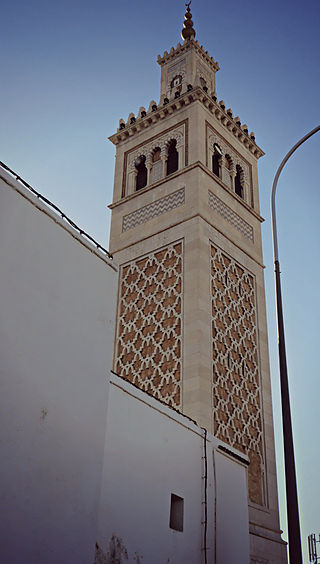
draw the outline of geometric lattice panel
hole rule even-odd
[[[248,470],[248,483],[249,497],[252,502],[263,505],[264,456],[262,430],[262,421],[256,327],[255,285],[253,276],[241,266],[215,246],[211,245],[211,285],[212,307],[212,348],[213,370],[213,411],[214,433],[217,437],[249,456],[250,463]]]
[[[116,358],[116,371],[141,389],[177,409],[181,408],[181,367],[182,349],[181,334],[182,324],[183,266],[182,243],[178,242],[167,246],[140,259],[130,262],[121,269]]]

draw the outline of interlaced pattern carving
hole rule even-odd
[[[213,403],[214,435],[249,456],[250,462],[248,473],[249,499],[258,504],[263,505],[263,471],[264,467],[259,376],[257,349],[255,292],[254,279],[245,269],[212,245],[211,250],[212,331],[213,373]]]
[[[131,262],[122,268],[121,273],[116,370],[121,375],[158,399],[177,409],[181,408],[181,370],[182,346],[181,339],[182,317],[182,284],[183,280],[182,267],[182,243],[178,242],[152,253],[145,257]]]

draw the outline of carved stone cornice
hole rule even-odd
[[[248,134],[246,128],[240,124],[239,118],[232,118],[230,109],[226,110],[224,104],[218,102],[215,95],[212,97],[199,86],[191,90],[186,92],[179,97],[150,111],[148,111],[144,117],[139,117],[131,124],[126,125],[108,138],[114,145],[118,145],[157,122],[162,120],[190,104],[199,101],[205,106],[212,115],[218,121],[242,143],[250,153],[254,155],[257,159],[264,155],[263,151],[256,143],[253,134]]]

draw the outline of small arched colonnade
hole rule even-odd
[[[221,179],[224,184],[233,192],[251,206],[248,172],[248,167],[236,153],[230,149],[215,136],[210,136],[208,152],[208,166],[215,176]]]
[[[139,151],[135,152],[130,156],[127,184],[127,194],[131,194],[144,188],[179,170],[184,167],[184,150],[183,135],[180,133],[175,133],[164,139],[157,139],[154,144],[142,147]]]

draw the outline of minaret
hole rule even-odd
[[[264,153],[256,143],[255,138],[216,94],[215,75],[220,67],[197,40],[188,3],[182,33],[183,42],[157,58],[161,69],[160,102],[151,101],[147,110],[142,106],[137,115],[130,114],[127,121],[120,120],[118,131],[109,138],[116,145],[116,160],[110,243],[110,249],[120,267],[114,370],[143,390],[194,419],[211,433],[249,456],[248,487],[252,563],[286,563],[285,547],[280,534],[279,525],[265,303],[265,298],[257,168],[257,161]]]

